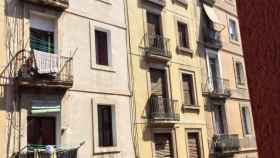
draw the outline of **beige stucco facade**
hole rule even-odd
[[[176,1],[166,0],[164,8],[145,1],[127,0],[128,16],[128,29],[130,40],[130,65],[133,84],[133,106],[135,126],[134,127],[134,141],[138,158],[148,158],[156,157],[155,136],[156,133],[171,133],[172,139],[174,156],[179,158],[188,157],[189,153],[187,142],[187,132],[192,131],[198,132],[200,141],[201,155],[204,157],[208,157],[207,131],[201,86],[200,58],[196,52],[197,46],[197,34],[195,14],[196,14],[195,2],[189,0],[186,4]],[[174,122],[170,121],[162,123],[154,123],[150,117],[149,108],[154,105],[148,104],[152,94],[151,89],[151,77],[150,68],[165,70],[167,79],[166,84],[168,96],[171,100],[176,100],[178,112],[180,119]],[[169,45],[171,57],[167,62],[161,62],[160,59],[149,59],[145,50],[144,38],[148,31],[147,20],[147,13],[150,12],[160,15],[161,19],[162,33],[164,37],[169,39]],[[194,109],[187,109],[183,110],[183,102],[182,73],[189,73],[193,75],[194,81],[195,106]],[[188,25],[188,32],[190,47],[186,52],[178,50],[178,33],[177,22],[181,22]]]
[[[201,64],[204,89],[207,85],[207,81],[209,77],[210,66],[209,65],[209,57],[211,53],[217,55],[219,76],[222,80],[223,87],[230,91],[230,95],[224,98],[212,98],[208,94],[204,95],[204,105],[207,110],[206,115],[208,138],[211,145],[211,140],[213,140],[213,136],[217,134],[215,122],[215,114],[214,110],[216,105],[221,105],[224,112],[223,116],[225,132],[226,136],[234,135],[238,135],[240,146],[239,150],[232,151],[227,155],[238,158],[248,157],[257,158],[257,150],[253,124],[253,118],[251,112],[251,107],[249,93],[247,85],[245,66],[243,56],[241,36],[240,36],[238,20],[235,0],[216,0],[216,3],[212,7],[219,20],[219,24],[222,24],[224,28],[220,32],[220,39],[222,47],[218,48],[214,48],[208,45],[208,47],[200,38],[199,47],[199,52],[201,55]],[[249,110],[250,126],[252,130],[250,134],[246,134],[242,111],[242,107],[248,107]],[[230,36],[229,20],[234,20],[236,23],[237,36],[238,40],[236,41],[231,39]],[[242,63],[244,75],[244,84],[240,85],[238,82],[236,62]],[[197,16],[198,24],[202,27],[203,19],[202,21],[203,3],[200,3]],[[211,155],[214,156],[213,150]]]
[[[28,141],[28,121],[29,117],[50,117],[55,118],[55,145],[64,145],[77,146],[84,141],[84,144],[78,149],[78,157],[85,158],[100,157],[129,158],[134,157],[134,152],[131,133],[130,110],[130,102],[129,77],[127,61],[127,41],[124,5],[122,0],[115,1],[107,0],[82,1],[70,0],[68,8],[64,10],[50,6],[46,7],[44,3],[30,3],[20,0],[12,0],[7,3],[5,7],[6,11],[5,18],[8,22],[6,23],[4,32],[11,35],[10,41],[6,39],[7,43],[13,44],[1,54],[8,55],[15,54],[22,49],[30,50],[30,36],[31,21],[32,17],[47,19],[54,22],[55,53],[61,56],[72,57],[71,75],[73,78],[71,87],[64,88],[62,83],[60,87],[56,85],[51,88],[47,85],[46,86],[24,87],[16,88],[16,97],[12,96],[13,92],[6,92],[16,107],[20,109],[19,116],[14,116],[15,120],[9,130],[7,126],[1,126],[5,123],[0,120],[1,130],[1,148],[0,157],[7,157],[18,151],[26,146]],[[114,145],[111,147],[103,147],[99,146],[98,137],[98,105],[107,105],[111,107],[112,113]],[[107,31],[108,38],[109,66],[99,66],[96,61],[95,30]],[[45,99],[60,105],[60,112],[51,112],[43,114],[33,114],[31,111],[33,104],[41,100],[43,103]],[[6,116],[1,113],[0,118],[5,120]],[[2,9],[1,12],[1,25],[4,20],[2,20]],[[0,8],[4,9],[1,2]],[[41,25],[40,21],[35,25]],[[3,145],[5,152],[2,152]],[[1,26],[0,31],[3,31]]]

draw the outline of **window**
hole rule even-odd
[[[195,104],[194,93],[193,78],[194,77],[190,74],[182,74],[183,89],[184,97],[184,104],[187,105],[193,105]]]
[[[56,118],[54,117],[36,117],[30,116],[28,117],[27,138],[27,143],[30,144],[34,144],[51,145],[55,145],[56,143]],[[34,130],[35,129],[37,130]]]
[[[154,136],[155,152],[155,157],[157,158],[161,158],[165,157],[170,158],[174,158],[173,147],[172,138],[172,134],[170,133],[155,133]]]
[[[200,137],[198,132],[187,132],[187,143],[189,158],[199,158],[203,157],[201,155],[201,148]]]
[[[151,88],[151,91],[153,95],[162,96],[164,98],[168,97],[167,96],[167,88],[166,90],[167,83],[166,78],[166,74],[164,70],[156,69],[151,68],[150,71]]]
[[[224,107],[221,105],[214,105],[214,118],[215,124],[216,134],[225,134],[225,114]]]
[[[178,23],[178,30],[179,42],[179,46],[185,48],[190,48],[189,43],[188,31],[188,27],[187,24],[186,24],[179,22]]]
[[[236,21],[235,21],[231,19],[229,19],[229,29],[230,39],[234,41],[238,41],[238,37],[237,26]]]
[[[98,129],[99,135],[98,133],[99,139],[99,146],[106,147],[110,146],[114,146],[113,139],[113,126],[112,121],[113,123],[112,116],[112,107],[109,105],[98,105]]]
[[[35,14],[31,14],[30,17],[30,47],[31,49],[40,51],[48,53],[54,53],[55,45],[55,38],[54,40],[55,34],[55,20],[50,18],[46,18],[45,16],[40,16]]]
[[[236,76],[237,84],[240,85],[244,85],[245,83],[245,75],[243,65],[241,62],[235,62]]]
[[[30,28],[30,45],[31,49],[38,50],[44,52],[50,53],[54,53],[54,32],[45,31],[33,28]]]
[[[95,31],[95,40],[96,56],[96,64],[100,65],[104,65],[108,66],[109,64],[108,47],[108,37],[107,32],[96,30]]]
[[[249,135],[252,134],[252,128],[251,124],[250,111],[248,106],[242,106],[241,109],[241,114],[243,123],[243,127],[244,133],[245,135]]]

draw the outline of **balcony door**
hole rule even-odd
[[[34,14],[31,14],[30,19],[30,45],[31,49],[39,51],[46,53],[55,53],[55,37],[54,39],[55,33],[55,23],[53,19],[49,18],[45,18],[45,17]]]
[[[148,38],[149,46],[156,49],[162,49],[163,47],[163,42],[161,37],[162,33],[161,28],[161,16],[153,13],[148,12],[147,15]]]
[[[207,53],[208,69],[208,76],[209,88],[215,91],[216,91],[223,87],[221,87],[222,83],[220,70],[220,66],[218,58],[218,56],[217,52],[211,51],[207,49]]]
[[[214,107],[214,118],[215,132],[216,134],[221,135],[226,133],[226,125],[227,127],[226,121],[225,110],[223,105],[213,105]]]
[[[30,116],[29,118],[28,116],[28,124],[27,143],[30,144],[51,145],[55,145],[56,133],[56,118],[54,117],[34,117]]]
[[[157,97],[155,98],[156,104],[153,104],[159,107],[154,107],[152,108],[156,108],[157,112],[169,112],[170,110],[168,107],[169,101],[168,103],[167,86],[166,74],[165,70],[154,69],[150,69],[151,88],[151,93],[153,97]]]
[[[155,152],[155,157],[158,158],[174,158],[173,148],[172,137],[171,133],[155,133],[154,136]]]

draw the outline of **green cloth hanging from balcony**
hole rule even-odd
[[[32,114],[49,113],[60,112],[61,108],[60,102],[57,100],[32,100],[32,105],[31,112]]]

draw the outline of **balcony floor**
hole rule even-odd
[[[22,88],[51,88],[64,89],[68,89],[72,87],[73,85],[73,81],[68,81],[53,79],[54,80],[44,79],[33,79],[21,78],[17,78],[16,81],[17,85]]]

